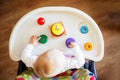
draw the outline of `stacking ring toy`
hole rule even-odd
[[[85,34],[88,33],[88,27],[86,26],[82,26],[80,30],[81,32],[81,33]]]
[[[69,46],[70,42],[74,42],[76,41],[72,38],[68,38],[66,41],[66,45],[69,49],[70,47]]]
[[[54,23],[51,29],[51,30],[53,34],[54,35],[59,36],[63,34],[65,30],[64,29],[63,25],[60,23],[55,23],[55,25]]]
[[[87,51],[89,51],[93,49],[92,43],[88,42],[87,42],[84,47]]]
[[[43,25],[45,23],[45,19],[42,17],[38,18],[38,21],[37,21],[39,25]]]
[[[48,41],[48,37],[45,35],[40,35],[41,38],[39,40],[40,43],[44,44]]]

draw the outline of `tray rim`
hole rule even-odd
[[[15,42],[12,40],[15,40],[11,37],[14,37],[17,29],[19,27],[17,26],[21,24],[20,23],[24,22],[24,19],[36,13],[46,11],[52,11],[50,10],[57,11],[68,11],[73,12],[78,14],[82,14],[82,16],[87,18],[89,20],[94,24],[96,25],[97,29],[97,30],[100,34],[99,35],[101,39],[102,47],[101,55],[95,58],[93,58],[93,61],[99,62],[98,61],[102,60],[102,59],[104,55],[104,42],[102,34],[97,24],[96,23],[89,15],[82,11],[78,9],[70,7],[62,6],[50,6],[48,7],[43,7],[35,9],[27,13],[22,17],[21,17],[15,25],[11,33],[9,41],[9,54],[10,58],[14,61],[18,61],[21,59],[19,59],[15,56],[13,55],[14,53],[12,49],[12,42]],[[85,54],[85,57],[88,58],[89,56]]]

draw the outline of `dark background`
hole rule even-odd
[[[17,72],[18,63],[13,61],[9,58],[9,49],[8,49],[10,34],[14,26],[21,17],[30,11],[34,9],[46,6],[68,6],[73,7],[79,9],[83,11],[92,17],[96,22],[100,28],[102,32],[104,38],[105,46],[105,53],[104,57],[101,62],[96,63],[97,67],[98,74],[99,80],[120,80],[120,0],[0,0],[0,80],[14,80],[16,76]]]

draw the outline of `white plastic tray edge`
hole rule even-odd
[[[60,10],[65,11],[63,10],[67,11],[65,10],[69,11],[73,11],[78,14],[81,14],[86,17],[95,24],[98,29],[97,29],[100,34],[101,39],[102,41],[102,45],[103,45],[101,49],[102,51],[100,52],[102,52],[100,56],[96,57],[89,56],[90,59],[91,58],[93,61],[97,61],[96,62],[101,60],[103,58],[104,54],[104,43],[103,39],[102,34],[98,26],[91,17],[82,11],[80,10],[78,10],[74,8],[69,7],[65,7],[61,6],[63,7],[59,6],[58,7],[54,6],[56,7],[44,7],[36,9],[32,11],[31,11],[25,15],[17,22],[15,26],[19,25],[20,22],[24,21],[24,17],[28,17],[32,15],[34,12],[34,14],[38,12],[38,11],[41,12],[39,11],[43,12],[41,11],[47,11],[45,10],[50,11],[48,10],[52,11],[50,10],[62,11]],[[14,27],[12,32],[11,33],[9,43],[9,51],[10,53],[9,54],[11,59],[15,61],[19,61],[21,59],[18,59],[14,54],[13,56],[12,47],[12,43],[11,45],[12,41],[14,42],[12,38],[12,37],[16,36],[13,34],[16,33],[17,30],[15,30],[19,28],[18,27]],[[86,55],[85,56],[87,59],[88,57],[87,55]]]

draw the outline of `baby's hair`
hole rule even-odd
[[[41,77],[47,77],[48,74],[47,74],[46,70],[43,71],[38,65],[37,67],[33,66],[35,67],[35,71],[37,74],[38,75]],[[46,67],[45,66],[45,68],[46,68]]]
[[[34,68],[36,73],[41,77],[49,77],[53,72],[54,70],[55,72],[55,68],[57,65],[56,59],[55,61],[54,58],[57,58],[55,56],[57,55],[55,54],[59,55],[57,53],[53,53],[52,50],[48,50],[50,51],[47,51],[40,56],[36,61],[34,64]],[[52,58],[53,58],[53,59],[52,59]]]

